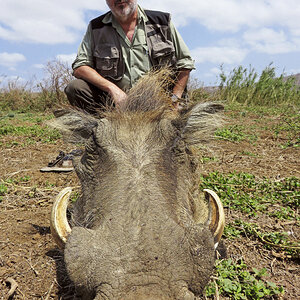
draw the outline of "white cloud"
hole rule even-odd
[[[23,54],[17,53],[11,53],[4,52],[0,53],[0,65],[13,69],[17,64],[26,60],[25,56]]]
[[[215,77],[213,78],[218,78],[220,73],[221,73],[221,69],[216,67],[215,67],[213,68],[212,68],[207,72],[203,74],[204,77],[208,78]]]
[[[221,73],[221,69],[219,68],[214,68],[210,69],[210,72],[215,75],[219,75]]]
[[[41,64],[35,64],[34,63],[33,68],[40,69],[44,69],[45,67],[45,65]]]
[[[236,47],[201,47],[191,50],[191,54],[194,59],[195,59],[196,63],[200,63],[209,62],[216,64],[220,64],[224,63],[229,64],[238,64],[242,62],[246,56],[248,52],[248,50]]]
[[[48,44],[67,43],[72,43],[80,36],[79,31],[83,31],[86,27],[86,23],[84,19],[84,11],[92,9],[105,11],[106,7],[105,1],[89,0],[84,1],[76,0],[66,0],[62,1],[54,0],[49,1],[39,0],[2,0],[0,14],[0,38],[7,40],[40,43]]]
[[[274,54],[287,53],[296,51],[300,51],[300,43],[295,40],[288,40],[286,33],[282,30],[276,31],[270,28],[260,28],[262,29],[252,30],[246,31],[243,35],[245,42],[249,44],[252,48],[254,50],[258,52],[270,54]]]
[[[55,57],[59,60],[63,62],[65,62],[69,65],[71,66],[74,61],[76,57],[76,53],[71,53],[73,54],[59,54]]]
[[[140,5],[149,9],[168,11],[172,13],[175,24],[180,26],[188,24],[193,20],[213,31],[228,32],[238,32],[239,30],[278,26],[283,27],[294,36],[300,36],[300,24],[299,20],[300,10],[300,0],[209,0],[185,0],[184,2],[181,0],[139,0]],[[66,0],[62,1],[56,0],[49,1],[39,0],[2,0],[0,14],[0,38],[10,40],[32,42],[49,44],[64,43],[71,43],[81,36],[86,26],[86,22],[84,18],[84,13],[88,10],[94,10],[99,11],[99,14],[107,10],[106,1],[92,0]]]
[[[184,2],[181,0],[140,0],[140,3],[147,8],[158,9],[169,11],[173,14],[175,22],[179,25],[183,25],[190,22],[192,18],[211,30],[226,31],[231,31],[236,32],[244,27],[255,28],[263,26],[271,26],[276,24],[293,29],[299,29],[300,1],[298,0],[222,0],[185,0]]]

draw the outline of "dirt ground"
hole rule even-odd
[[[8,192],[3,195],[0,204],[0,299],[6,299],[10,286],[5,281],[9,278],[13,278],[19,285],[12,299],[73,299],[73,289],[64,272],[62,254],[57,248],[51,237],[49,226],[49,216],[54,197],[65,187],[70,186],[78,190],[78,181],[74,172],[68,173],[42,173],[38,170],[44,166],[57,155],[59,150],[70,150],[72,146],[64,144],[62,140],[58,140],[55,144],[37,142],[26,146],[17,145],[8,147],[4,146],[9,141],[18,139],[22,142],[23,137],[3,136],[1,141],[0,154],[0,179],[9,182],[9,179],[24,178],[17,183],[8,184]],[[217,160],[204,163],[202,169],[204,174],[217,170],[225,174],[233,171],[250,173],[260,177],[264,176],[276,180],[291,176],[300,177],[300,147],[290,147],[282,149],[279,145],[285,137],[275,139],[273,133],[266,129],[259,132],[259,138],[254,144],[248,141],[244,141],[237,143],[222,140],[213,142],[212,149]],[[241,237],[232,241],[225,240],[227,247],[228,257],[237,258],[242,258],[249,267],[266,268],[271,277],[267,279],[285,288],[283,299],[300,299],[299,261],[289,259],[264,248],[262,244],[245,237]],[[236,211],[226,209],[226,223],[236,219],[243,219],[253,223],[257,222],[262,228],[292,232],[299,239],[299,224],[295,221],[285,220],[281,221],[263,215],[257,218],[250,219]],[[250,115],[248,119],[229,121],[249,125],[253,124],[255,117]],[[256,155],[244,155],[245,151],[250,152]]]

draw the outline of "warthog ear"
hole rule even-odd
[[[93,117],[82,112],[77,110],[71,109],[61,109],[54,112],[56,118],[47,122],[47,125],[57,129],[62,133],[64,138],[69,142],[74,143],[83,143],[91,136],[98,125],[98,120]]]
[[[181,132],[181,137],[186,143],[190,145],[201,144],[206,142],[213,136],[213,132],[219,127],[223,124],[223,119],[220,113],[224,110],[224,106],[218,103],[212,102],[198,103],[189,110],[181,115],[181,119],[177,120],[177,123],[179,120],[179,125]]]

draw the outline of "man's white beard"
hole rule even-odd
[[[135,12],[137,5],[137,1],[133,1],[135,2],[128,3],[128,5],[121,9],[122,8],[117,7],[116,9],[112,10],[112,13],[119,19],[123,21],[125,21]]]

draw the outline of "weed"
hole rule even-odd
[[[231,259],[217,261],[216,267],[217,277],[214,283],[210,283],[206,288],[206,297],[212,298],[216,293],[216,285],[217,285],[219,294],[232,299],[249,299],[253,300],[270,298],[277,295],[283,295],[284,291],[283,287],[278,287],[273,283],[265,280],[262,278],[268,276],[267,272],[265,268],[259,270],[254,268],[251,272],[247,270],[247,266],[242,260],[238,260],[235,264]]]
[[[268,214],[272,217],[274,217],[281,220],[282,219],[300,219],[296,216],[296,212],[290,207],[288,206],[286,207],[278,207],[276,208],[271,212]]]
[[[258,156],[257,155],[249,151],[245,151],[247,150],[241,152],[242,156],[243,155],[254,157]]]
[[[300,145],[300,115],[298,114],[295,116],[285,116],[281,117],[280,122],[277,124],[273,126],[274,135],[276,139],[280,139],[284,142],[280,146],[284,149],[288,147],[299,147]]]
[[[220,139],[228,140],[234,142],[239,142],[245,140],[253,141],[257,140],[257,137],[254,135],[250,135],[246,133],[245,134],[245,129],[243,126],[239,125],[234,125],[219,129],[215,132],[215,136],[219,138]]]
[[[7,185],[6,187],[5,183],[0,183],[0,196],[2,196],[6,194],[7,192]]]
[[[231,240],[241,236],[242,231],[236,226],[234,224],[228,223],[230,224],[226,224],[225,229],[224,227],[223,237],[227,239],[231,239]]]
[[[224,231],[224,237],[228,239],[234,239],[241,236],[245,236],[252,239],[261,241],[266,248],[275,251],[280,251],[285,254],[287,258],[298,258],[300,253],[300,244],[292,240],[290,233],[286,232],[265,232],[256,224],[252,223],[248,223],[241,220],[235,220],[234,223],[226,224]]]
[[[210,161],[215,161],[218,159],[215,157],[203,157],[205,156],[201,157],[201,163],[212,162]]]
[[[77,201],[80,195],[79,192],[75,191],[73,192],[72,193],[70,199],[71,202],[74,203]]]
[[[0,203],[2,200],[2,196],[3,196],[7,193],[8,189],[6,185],[4,184],[6,183],[0,183]]]
[[[210,188],[216,191],[222,200],[224,205],[234,210],[238,210],[251,216],[255,216],[259,212],[263,211],[272,216],[274,216],[270,204],[280,205],[286,208],[290,207],[291,209],[299,207],[300,201],[300,179],[293,177],[278,181],[272,181],[266,178],[261,179],[257,179],[254,175],[245,173],[232,173],[225,175],[221,174],[218,172],[213,172],[206,176],[202,176],[201,189]],[[285,218],[295,218],[292,209],[290,214],[285,216]]]
[[[47,180],[43,183],[43,186],[46,188],[52,188],[56,186],[56,184],[54,183],[52,183]]]
[[[14,180],[15,183],[26,183],[30,181],[31,180],[30,176],[26,175],[21,177],[20,177]]]

